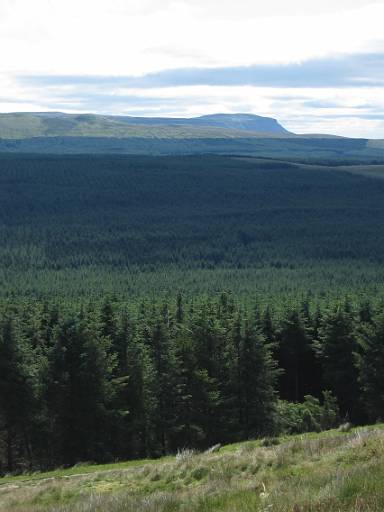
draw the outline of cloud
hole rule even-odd
[[[295,88],[277,87],[194,85],[189,86],[146,88],[129,88],[113,85],[109,81],[89,83],[83,86],[59,85],[42,85],[36,82],[34,86],[24,86],[24,103],[10,107],[6,105],[0,105],[2,111],[19,110],[58,110],[66,112],[94,112],[102,114],[186,117],[192,117],[209,113],[226,112],[248,112],[278,118],[287,129],[299,133],[334,133],[339,135],[378,138],[384,138],[384,88],[359,87],[339,88]],[[31,108],[34,103],[37,108]]]
[[[279,118],[292,131],[331,132],[347,135],[366,134],[371,130],[371,136],[384,136],[381,114],[384,110],[384,41],[382,27],[384,3],[374,0],[259,0],[162,0],[65,0],[2,0],[0,4],[0,46],[5,49],[0,66],[0,110],[60,110],[68,112],[92,112],[113,114],[191,116],[209,113],[246,111]]]
[[[360,0],[290,0],[239,0],[235,2],[228,0],[111,0],[103,0],[1,0],[0,5],[0,47],[8,50],[2,52],[1,69],[9,73],[72,74],[136,76],[175,68],[228,67],[251,66],[255,64],[288,63],[331,54],[335,52],[354,53],[380,47],[382,43],[382,20],[384,16],[384,5],[380,2]]]
[[[384,64],[384,55],[380,53],[369,53],[309,60],[300,64],[258,65],[244,67],[185,69],[175,69],[141,76],[69,75],[23,75],[14,77],[12,89],[16,92],[19,104],[11,104],[11,96],[0,89],[0,95],[10,102],[0,103],[0,110],[33,110],[32,105],[36,105],[35,110],[58,110],[66,112],[94,112],[103,114],[188,117],[217,112],[249,112],[278,118],[286,128],[296,132],[322,132],[353,136],[384,137]],[[8,83],[7,90],[12,86]]]
[[[131,76],[73,75],[26,75],[18,77],[18,82],[24,85],[50,87],[55,86],[74,86],[78,87],[92,85],[105,87],[150,88],[205,85],[218,86],[235,86],[248,85],[264,87],[288,87],[292,88],[313,87],[317,88],[362,87],[376,87],[384,85],[384,53],[364,53],[360,54],[311,59],[301,63],[281,64],[265,64],[249,66],[233,67],[198,68],[172,69],[154,73],[149,73],[139,77]]]

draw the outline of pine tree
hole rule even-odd
[[[277,350],[277,357],[280,367],[284,372],[280,375],[279,382],[279,390],[281,398],[291,401],[299,402],[303,400],[305,395],[314,394],[318,386],[318,382],[320,372],[318,363],[312,343],[309,325],[297,310],[289,310],[284,317],[278,335],[279,344]]]
[[[116,376],[121,377],[127,375],[127,366],[128,362],[127,357],[127,350],[133,335],[133,324],[126,311],[122,315],[120,320],[120,324],[113,335],[110,338],[112,342],[111,345],[111,352],[115,354],[116,358],[116,366],[114,372]]]
[[[358,350],[356,354],[356,360],[359,373],[359,383],[361,388],[364,408],[368,416],[371,421],[384,420],[384,378],[383,374],[384,366],[384,315],[382,314],[371,323],[364,326],[359,330],[358,339]]]
[[[160,319],[156,324],[152,335],[151,352],[156,383],[156,402],[157,406],[155,422],[156,437],[162,454],[167,454],[170,431],[172,430],[175,419],[174,412],[175,386],[175,362],[170,341],[169,332]]]
[[[125,403],[128,411],[128,415],[125,419],[128,428],[127,429],[125,442],[127,443],[129,452],[128,458],[134,457],[138,458],[146,455],[145,430],[146,432],[146,408],[149,404],[145,402],[146,395],[145,384],[148,377],[145,373],[145,364],[148,363],[149,357],[144,346],[138,340],[134,333],[129,339],[127,347],[127,367],[128,385],[126,389],[126,396]],[[150,369],[149,374],[153,374]]]
[[[360,304],[359,311],[358,313],[360,322],[365,323],[371,323],[373,319],[373,314],[372,307],[369,301],[364,301],[364,302]]]
[[[244,333],[241,344],[240,359],[240,386],[241,386],[243,429],[246,437],[253,437],[273,431],[274,415],[274,407],[276,399],[275,388],[277,373],[277,369],[276,364],[272,358],[270,345],[267,344],[259,328],[253,326],[247,323],[245,327]]]
[[[271,310],[269,306],[267,306],[261,316],[261,327],[262,333],[266,339],[268,343],[272,343],[271,344],[275,342],[276,336],[275,329],[273,323]]]
[[[242,334],[242,319],[239,313],[233,325],[228,342],[228,364],[229,368],[228,375],[228,390],[227,392],[230,396],[227,406],[227,412],[228,416],[227,420],[228,428],[232,433],[232,439],[235,432],[237,436],[244,421],[243,401],[241,381],[242,377],[241,372],[242,353],[241,355],[243,335]]]
[[[58,439],[59,447],[55,446],[62,455],[64,464],[72,464],[79,460],[89,460],[102,461],[108,457],[108,450],[109,434],[106,424],[109,404],[113,397],[113,389],[111,383],[112,372],[115,365],[113,358],[110,354],[110,339],[101,335],[95,322],[89,319],[74,319],[66,322],[61,326],[52,355],[52,368],[48,385],[48,402],[54,418],[54,427],[59,433]]]
[[[180,324],[184,321],[184,313],[183,298],[181,293],[179,292],[177,295],[177,299],[175,316],[176,320],[177,323]]]
[[[18,440],[23,450],[27,453],[30,465],[32,464],[28,435],[28,431],[32,417],[34,399],[32,385],[26,362],[26,358],[20,331],[16,328],[11,318],[6,318],[1,327],[0,340],[0,428],[5,434],[5,439],[7,458],[7,471],[13,471],[16,465],[15,454],[15,446]]]
[[[171,434],[171,449],[175,451],[184,447],[204,447],[209,444],[207,426],[210,416],[210,411],[216,407],[216,403],[217,396],[215,392],[213,380],[209,378],[206,370],[199,369],[194,351],[194,345],[192,340],[186,332],[180,334],[175,342],[176,380],[174,410],[176,419],[173,430]]]
[[[319,352],[323,369],[324,384],[326,389],[330,390],[337,397],[341,413],[353,421],[358,421],[360,413],[358,402],[359,393],[358,380],[358,373],[355,364],[355,353],[357,349],[356,338],[354,334],[355,323],[349,307],[347,311],[343,307],[337,306],[330,310],[323,318],[320,334]]]
[[[228,414],[227,416],[228,396],[227,392],[229,375],[228,358],[228,330],[222,326],[216,316],[216,312],[213,304],[209,303],[203,305],[191,322],[189,326],[194,345],[194,352],[196,357],[197,365],[208,385],[207,396],[213,397],[206,404],[204,429],[206,433],[208,443],[213,444],[225,436],[228,429]]]
[[[144,394],[145,396],[143,368],[146,360],[146,350],[137,338],[133,322],[128,318],[127,314],[123,313],[117,339],[120,352],[116,354],[118,371],[112,381],[114,389],[113,411],[115,416],[113,440],[113,450],[117,459],[141,458],[146,456],[145,445],[143,441],[145,427]]]

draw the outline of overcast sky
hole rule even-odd
[[[88,112],[148,116],[194,116],[217,112],[249,112],[278,118],[285,127],[299,133],[323,132],[384,139],[384,1],[354,0],[0,0],[0,111],[43,111]]]

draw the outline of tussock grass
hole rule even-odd
[[[176,456],[156,461],[142,461],[106,466],[83,466],[42,475],[34,475],[0,480],[0,511],[31,512],[134,512],[255,512],[382,512],[384,508],[384,425],[344,432],[335,430],[323,433],[295,436],[269,441],[250,441],[223,447],[217,453],[199,453],[186,449],[179,452]]]

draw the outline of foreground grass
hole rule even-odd
[[[232,512],[242,511],[277,512],[380,512],[384,510],[384,425],[344,432],[333,431],[278,439],[275,444],[257,441],[250,441],[225,447],[217,453],[203,454],[186,451],[176,457],[153,461],[139,461],[103,466],[79,466],[70,469],[4,479],[0,479],[0,511],[33,512],[41,511],[60,512],[134,512],[211,512],[215,511]]]

